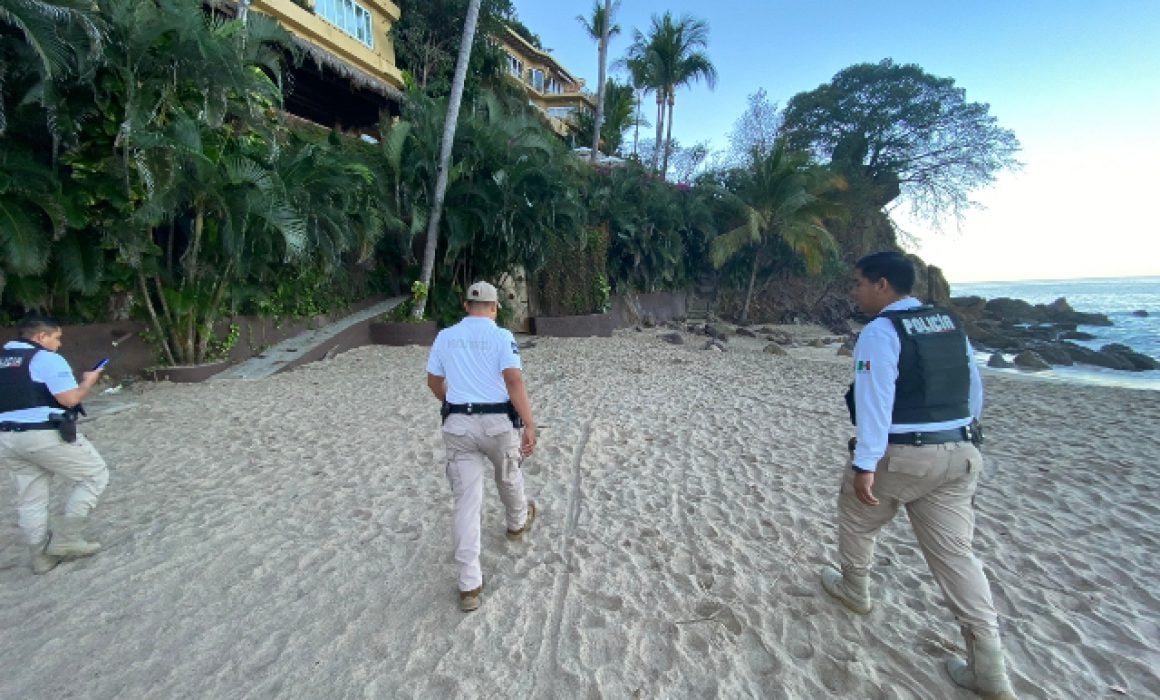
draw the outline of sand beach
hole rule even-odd
[[[762,353],[765,341],[733,336],[726,352],[703,349],[703,336],[672,346],[650,329],[617,331],[611,339],[523,338],[525,374],[540,426],[540,449],[524,466],[541,514],[525,543],[508,543],[494,484],[486,485],[483,546],[484,606],[470,615],[458,611],[450,547],[450,493],[444,475],[437,405],[423,383],[426,348],[368,346],[270,378],[187,385],[137,383],[117,396],[125,407],[81,426],[109,463],[113,474],[92,526],[105,551],[34,577],[16,524],[11,481],[0,479],[0,698],[971,698],[950,683],[941,664],[963,644],[902,513],[881,536],[872,582],[878,605],[868,617],[853,616],[821,591],[817,571],[835,557],[835,498],[851,428],[840,396],[850,378],[849,361],[828,348],[794,347],[786,357]],[[995,591],[1014,689],[1025,698],[1160,698],[1160,392],[1043,382],[984,373],[988,440],[975,543]]]

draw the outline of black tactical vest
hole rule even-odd
[[[892,424],[934,423],[970,417],[969,398],[970,377],[965,334],[958,322],[948,313],[929,305],[912,309],[882,312],[879,316],[892,322],[901,342]]]
[[[47,407],[68,410],[59,403],[46,384],[32,380],[29,366],[34,355],[41,351],[50,352],[40,346],[27,340],[21,340],[34,347],[22,348],[0,349],[0,413],[38,407]]]

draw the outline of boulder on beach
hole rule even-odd
[[[1024,370],[1037,371],[1047,370],[1051,368],[1050,364],[1034,351],[1028,350],[1024,350],[1016,355],[1013,359],[1014,366]]]
[[[989,357],[987,364],[988,367],[997,368],[1010,368],[1014,367],[1014,364],[1006,359],[1005,358],[1002,353],[996,352]]]

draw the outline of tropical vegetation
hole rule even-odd
[[[491,37],[506,24],[538,45],[504,0],[454,0],[409,6],[394,41],[410,89],[370,135],[323,128],[288,115],[285,104],[299,60],[297,44],[276,22],[252,10],[242,20],[222,1],[212,10],[180,0],[0,0],[0,321],[33,309],[51,310],[73,322],[132,317],[146,324],[161,361],[172,365],[211,362],[229,344],[232,319],[244,314],[284,317],[330,312],[373,293],[413,292],[408,310],[446,323],[455,319],[463,289],[473,281],[525,274],[551,313],[590,313],[607,309],[610,294],[684,289],[707,280],[737,292],[736,316],[750,319],[757,297],[789,278],[827,278],[841,256],[897,242],[885,209],[897,198],[908,198],[935,213],[967,207],[969,193],[1014,163],[1015,138],[949,80],[888,62],[851,67],[820,89],[794,97],[782,112],[759,92],[734,129],[735,158],[715,160],[702,144],[682,150],[671,137],[676,91],[698,81],[715,82],[705,22],[666,13],[634,35],[622,78],[608,77],[600,117],[581,115],[573,125],[585,144],[598,136],[604,150],[628,157],[622,167],[597,167],[576,157],[509,76]],[[653,158],[632,158],[626,132],[641,125],[637,109],[642,92],[657,99]],[[601,1],[583,23],[593,39],[609,30],[615,4]],[[478,32],[466,32],[472,4],[478,6]]]

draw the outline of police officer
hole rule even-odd
[[[20,339],[6,343],[0,355],[0,458],[10,466],[15,485],[19,525],[29,542],[33,573],[43,574],[55,567],[62,558],[90,556],[100,550],[100,544],[84,540],[82,532],[87,517],[95,506],[109,479],[107,466],[94,447],[80,434],[75,432],[74,416],[67,416],[66,429],[60,429],[68,409],[77,408],[99,379],[101,370],[84,372],[78,385],[67,361],[57,353],[61,345],[62,329],[59,322],[47,316],[32,314],[23,319],[19,326]],[[75,484],[66,504],[63,517],[49,528],[49,486],[54,475],[62,476]]]
[[[969,341],[954,318],[909,296],[915,277],[913,264],[899,252],[879,252],[861,258],[855,266],[853,297],[862,312],[874,318],[863,330],[854,349],[855,367],[851,409],[856,426],[856,442],[838,499],[839,558],[842,571],[827,567],[820,574],[824,589],[855,613],[866,614],[872,609],[867,580],[877,534],[904,505],[928,565],[958,622],[967,645],[967,659],[952,658],[946,665],[953,682],[991,698],[1014,698],[1002,655],[996,612],[986,576],[971,547],[974,524],[973,499],[983,465],[973,432],[982,407],[982,386]]]
[[[531,526],[536,514],[535,505],[526,499],[521,461],[533,452],[536,442],[535,425],[521,370],[519,350],[512,334],[494,323],[499,306],[497,289],[487,282],[477,282],[469,287],[464,307],[468,315],[457,324],[441,331],[432,345],[427,365],[427,383],[434,396],[443,402],[444,421],[442,431],[447,457],[446,474],[454,496],[453,537],[461,610],[468,612],[480,607],[482,578],[480,565],[483,474],[485,460],[492,464],[499,493],[506,511],[507,539],[518,542]]]

